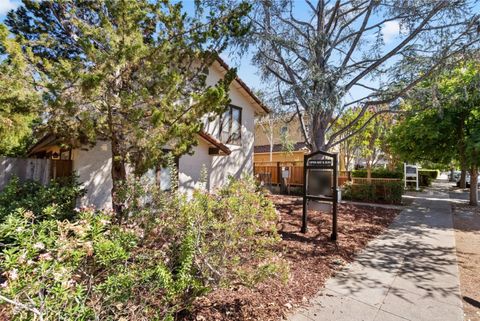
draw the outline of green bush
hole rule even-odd
[[[232,181],[213,195],[200,190],[194,192],[190,198],[177,192],[166,193],[137,181],[125,185],[124,195],[128,213],[122,223],[116,223],[111,212],[80,209],[75,222],[47,217],[38,221],[33,212],[22,209],[12,211],[0,226],[0,232],[12,240],[0,255],[0,269],[5,277],[0,294],[17,305],[3,306],[13,320],[29,320],[42,318],[46,320],[173,320],[176,314],[189,308],[194,299],[217,287],[238,284],[250,285],[269,277],[286,277],[288,270],[273,250],[280,239],[276,231],[277,215],[272,203],[256,190],[253,180]]]
[[[418,171],[419,179],[419,185],[422,186],[430,186],[432,181],[436,179],[438,176],[438,171],[436,170],[421,169]]]
[[[83,196],[86,191],[80,185],[75,177],[67,177],[56,180],[52,180],[46,187],[35,181],[20,182],[18,178],[14,176],[0,193],[0,224],[7,215],[20,208],[32,212],[37,220],[48,218],[56,218],[60,220],[67,219],[72,219],[77,213],[74,211],[77,198]]]
[[[343,193],[342,198],[349,200],[368,202],[376,202],[392,204],[401,204],[404,187],[402,181],[396,181],[392,182],[375,182],[363,184],[349,184],[345,185]]]
[[[387,169],[381,168],[374,168],[376,169],[372,169],[371,177],[374,178],[394,178],[403,179],[403,172],[397,171],[391,171]],[[365,169],[359,169],[361,170],[356,170],[352,171],[352,177],[365,178],[367,177],[367,170]]]

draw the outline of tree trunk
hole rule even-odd
[[[470,172],[470,200],[469,204],[473,206],[477,206],[478,204],[478,166],[476,165],[472,165]]]
[[[367,161],[367,165],[366,163],[367,169],[367,181],[370,182],[372,177],[372,166],[370,161]]]
[[[461,172],[460,181],[460,185],[459,187],[463,189],[467,188],[466,187],[466,169],[462,167]],[[453,177],[452,175],[452,179],[453,181]]]
[[[460,140],[459,151],[460,164],[461,170],[460,185],[459,187],[463,189],[466,188],[466,174],[467,170],[466,155],[466,150],[465,145],[463,141],[463,139]],[[463,132],[462,125],[460,129],[462,134]]]
[[[313,145],[312,143],[313,150],[310,152],[315,152],[320,150],[323,151],[328,152],[327,148],[325,145],[326,141],[325,140],[325,127],[323,123],[319,118],[322,116],[318,114],[314,114],[313,116],[312,114],[313,119],[312,124],[312,129]]]
[[[272,162],[273,160],[273,138],[271,138],[270,143],[270,148],[269,161]]]
[[[124,213],[124,203],[120,196],[123,183],[126,181],[126,171],[125,162],[123,156],[120,152],[120,147],[117,139],[113,138],[111,143],[112,145],[112,166],[111,170],[112,184],[112,189],[111,193],[112,199],[112,207],[116,215],[118,221],[122,220]]]

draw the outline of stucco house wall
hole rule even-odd
[[[210,184],[213,188],[222,186],[228,181],[228,177],[231,176],[238,178],[245,174],[253,174],[253,151],[254,139],[255,117],[255,110],[252,104],[251,98],[242,91],[238,83],[232,82],[229,88],[229,93],[232,105],[242,108],[241,137],[241,145],[226,144],[231,151],[231,155],[219,156],[213,156],[210,175]],[[205,131],[220,140],[220,117],[216,117],[214,121],[206,123]],[[207,84],[211,85],[217,82],[223,74],[223,71],[214,64],[207,79]]]
[[[73,171],[79,176],[79,180],[87,190],[87,194],[79,200],[79,206],[84,206],[93,205],[98,208],[111,208],[111,191],[112,187],[111,170],[112,163],[111,160],[111,145],[109,141],[99,141],[94,147],[86,147],[72,150]]]
[[[205,187],[208,191],[210,188],[210,174],[212,170],[212,156],[208,154],[208,145],[201,140],[198,145],[193,148],[194,154],[192,155],[183,155],[179,160],[178,178],[180,191],[190,193],[196,188],[200,188]],[[206,186],[202,186],[202,172],[203,168],[207,171]]]

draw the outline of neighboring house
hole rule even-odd
[[[301,128],[301,124],[296,115],[288,115],[286,116],[279,116],[270,118],[266,117],[258,121],[255,127],[255,136],[254,159],[254,163],[271,162],[282,162],[303,161],[304,154],[309,153],[309,150],[304,141],[305,141]]]
[[[206,122],[204,130],[198,134],[198,145],[193,148],[193,154],[181,156],[177,163],[179,189],[187,193],[200,186],[203,167],[207,170],[206,185],[207,190],[213,190],[225,184],[229,176],[239,177],[243,174],[253,174],[253,157],[255,118],[268,113],[268,109],[242,80],[238,78],[230,86],[230,94],[231,104],[225,114],[210,122]],[[87,190],[87,195],[80,201],[80,205],[92,204],[100,208],[106,208],[111,207],[111,190],[112,186],[111,171],[111,146],[109,141],[98,141],[94,147],[86,146],[69,150],[62,150],[58,145],[55,137],[47,136],[30,149],[29,157],[63,159],[72,161],[72,167]],[[229,67],[219,58],[209,69],[209,74],[207,78],[207,85],[213,85],[225,74]],[[160,186],[168,189],[170,176],[167,170],[162,170],[159,176]]]

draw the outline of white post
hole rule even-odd
[[[407,182],[415,182],[416,190],[417,191],[419,191],[419,184],[418,165],[407,165],[407,163],[404,163],[404,184],[406,190],[407,186]],[[413,176],[411,173],[407,173],[407,168],[411,168],[415,169],[415,173]]]
[[[419,169],[418,165],[415,165],[416,171],[416,190],[419,191],[419,176],[418,167]]]

